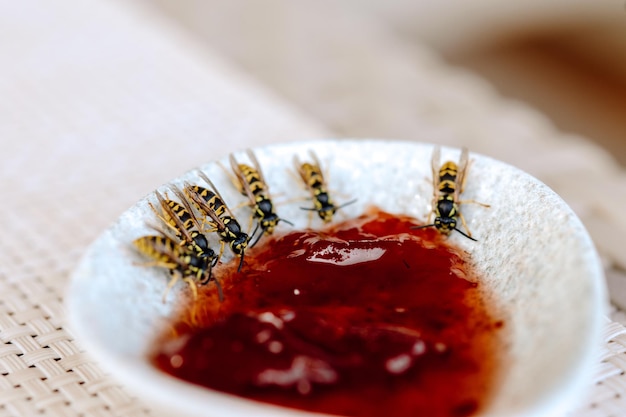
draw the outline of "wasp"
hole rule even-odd
[[[306,187],[312,195],[313,199],[314,207],[310,208],[302,208],[303,210],[316,211],[321,219],[326,223],[331,222],[333,216],[339,209],[355,202],[356,200],[350,201],[339,206],[335,205],[328,192],[324,176],[322,172],[321,165],[315,153],[310,150],[310,155],[314,163],[307,162],[301,163],[296,156],[294,160],[295,167]]]
[[[441,148],[438,146],[434,148],[431,160],[434,193],[433,200],[433,210],[429,215],[429,221],[434,212],[435,218],[434,223],[416,227],[414,229],[419,229],[429,227],[434,227],[443,234],[448,235],[454,230],[471,240],[476,241],[476,239],[472,237],[464,217],[459,209],[459,205],[470,203],[478,204],[484,207],[490,207],[488,204],[480,203],[473,200],[467,200],[461,201],[459,197],[463,192],[468,168],[469,154],[467,147],[462,149],[458,165],[452,161],[448,161],[440,166],[440,158]],[[460,220],[467,233],[457,228],[457,216]]]
[[[280,221],[293,225],[292,223],[279,217],[274,210],[267,183],[264,178],[260,165],[256,157],[252,151],[247,150],[247,154],[253,166],[238,163],[232,154],[229,157],[230,165],[236,177],[236,184],[242,194],[248,198],[250,204],[253,208],[253,217],[257,219],[257,225],[251,234],[251,237],[255,235],[259,226],[262,231],[257,239],[250,246],[254,246],[263,234],[271,235],[275,228]]]
[[[228,244],[234,254],[240,257],[238,272],[242,269],[245,252],[249,242],[249,236],[243,232],[240,225],[228,207],[212,182],[201,170],[197,174],[209,185],[211,189],[187,183],[184,184],[184,194],[175,188],[173,189],[181,199],[187,197],[195,205],[199,212],[209,218],[208,223],[218,234],[221,240],[220,251],[218,259],[222,256],[225,244]]]
[[[202,228],[194,213],[186,199],[181,199],[181,203],[164,198],[158,191],[154,191],[161,210],[157,210],[152,203],[148,203],[154,213],[181,241],[181,245],[185,245],[189,251],[193,252],[200,258],[210,258],[212,267],[218,261],[214,251],[209,245],[206,235],[202,232]]]
[[[162,232],[156,235],[149,235],[138,238],[133,241],[134,245],[140,253],[152,259],[152,261],[145,266],[154,266],[167,269],[172,276],[163,295],[164,302],[169,291],[179,279],[188,284],[191,288],[195,298],[197,298],[197,283],[201,285],[208,283],[211,279],[211,271],[213,264],[213,260],[209,257],[202,257],[187,247],[179,245],[177,241],[166,234]],[[221,286],[217,280],[215,280],[218,291],[219,300],[223,300],[223,294]]]

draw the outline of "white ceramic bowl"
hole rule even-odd
[[[510,340],[506,343],[500,381],[493,400],[481,415],[534,416],[556,416],[576,404],[576,399],[590,383],[590,369],[595,360],[606,303],[606,296],[602,268],[592,242],[580,221],[562,199],[538,180],[511,166],[477,154],[470,154],[471,164],[463,198],[489,203],[489,209],[470,204],[461,207],[470,229],[480,241],[474,242],[454,232],[449,238],[468,252],[482,280],[503,311]],[[71,329],[104,368],[153,405],[182,414],[209,416],[290,416],[310,414],[246,400],[195,386],[166,375],[155,369],[146,358],[152,342],[167,324],[182,286],[175,287],[163,304],[162,297],[166,283],[162,270],[136,266],[138,260],[130,241],[148,232],[144,221],[152,216],[145,197],[126,212],[91,245],[74,274],[67,300]],[[274,195],[304,192],[289,173],[294,155],[307,159],[309,150],[314,150],[328,171],[329,186],[340,195],[359,198],[357,202],[342,209],[340,217],[348,218],[360,214],[366,206],[374,204],[389,212],[408,214],[422,220],[427,219],[432,197],[431,164],[432,144],[381,140],[328,140],[274,145],[254,150]],[[220,166],[212,162],[201,167],[215,183],[227,202],[241,199]],[[296,227],[307,227],[308,215],[296,204],[280,206],[281,216],[294,222]],[[458,160],[459,149],[442,148],[442,160]],[[197,179],[192,171],[173,183]]]

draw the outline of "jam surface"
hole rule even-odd
[[[464,253],[453,247],[434,229],[410,229],[416,224],[413,218],[373,211],[322,231],[294,231],[275,238],[263,238],[257,246],[246,253],[244,269],[237,273],[237,262],[215,270],[224,286],[224,302],[219,302],[213,284],[201,289],[197,302],[184,307],[171,331],[160,340],[153,361],[163,371],[186,381],[251,399],[312,411],[347,416],[468,416],[476,413],[487,403],[495,378],[502,323],[483,299],[478,281],[463,259]]]

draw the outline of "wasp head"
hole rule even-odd
[[[442,233],[448,235],[450,234],[452,230],[456,229],[456,222],[455,218],[451,217],[436,217],[434,222],[434,226]]]
[[[328,193],[324,191],[320,191],[320,192],[316,194],[316,198],[315,203],[319,217],[325,222],[327,223],[332,221],[332,218],[336,211],[336,207],[332,202]]]
[[[270,214],[272,215],[266,216],[260,221],[260,226],[263,230],[265,234],[272,234],[280,219],[275,213]]]
[[[234,254],[241,256],[243,255],[248,245],[249,238],[248,235],[244,233],[240,233],[235,239],[231,241],[230,246]]]

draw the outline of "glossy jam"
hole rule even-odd
[[[224,286],[225,302],[218,302],[212,285],[201,293],[198,302],[184,311],[175,326],[175,331],[162,339],[153,361],[160,369],[179,378],[204,386],[253,399],[301,409],[347,416],[465,416],[475,414],[488,401],[496,370],[502,323],[484,302],[478,281],[463,259],[464,253],[454,248],[434,229],[410,229],[416,222],[410,218],[376,211],[323,231],[297,231],[272,239],[265,238],[247,254],[244,269],[237,274],[236,264],[218,271]]]

